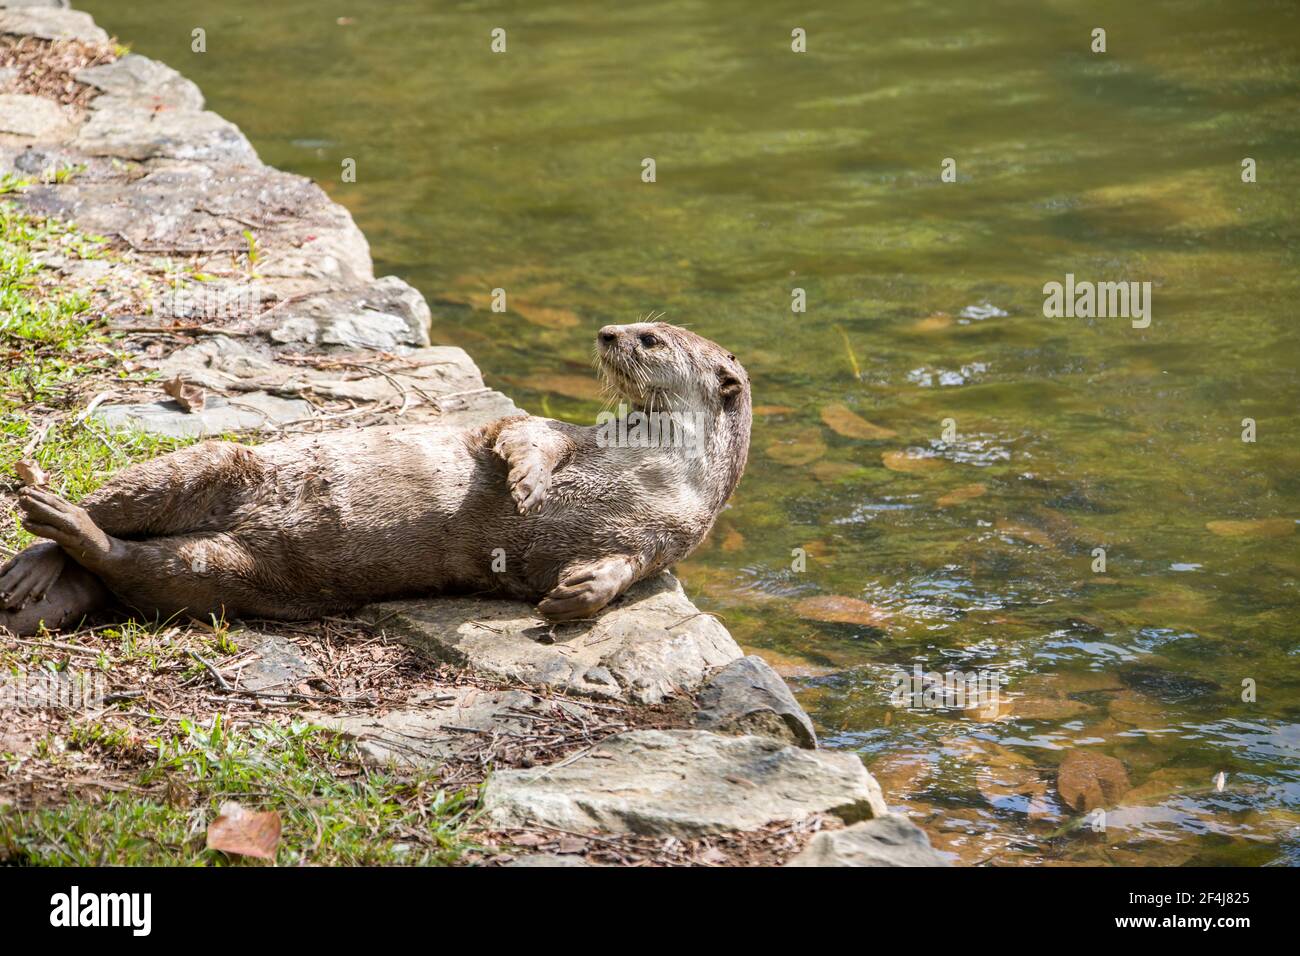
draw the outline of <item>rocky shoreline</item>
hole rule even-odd
[[[384,424],[477,424],[519,411],[508,397],[489,388],[464,350],[430,343],[431,309],[418,291],[394,276],[375,278],[366,240],[347,211],[307,179],[263,166],[240,129],[207,109],[198,87],[168,66],[135,54],[117,55],[105,30],[59,1],[0,2],[0,38],[8,67],[0,68],[0,173],[27,184],[7,197],[33,216],[58,218],[109,240],[118,254],[105,261],[51,255],[42,263],[70,287],[83,288],[107,319],[134,368],[157,373],[150,383],[105,388],[84,404],[79,417],[88,427],[180,438],[246,433],[263,436]],[[812,724],[780,677],[757,656],[745,656],[720,621],[694,607],[676,579],[667,573],[638,585],[593,621],[549,627],[527,604],[457,598],[386,602],[359,614],[368,631],[473,678],[475,683],[386,707],[321,711],[313,719],[355,740],[365,761],[434,767],[479,738],[507,739],[546,719],[598,723],[599,709],[680,706],[669,726],[622,730],[550,763],[495,770],[482,790],[482,824],[503,837],[503,857],[515,865],[573,865],[581,856],[520,851],[508,834],[525,830],[683,840],[794,825],[799,835],[791,865],[946,865],[917,827],[889,810],[879,787],[856,755],[819,750]],[[257,659],[238,673],[242,687],[275,686],[308,676],[291,637],[263,626],[246,637]],[[68,47],[91,63],[63,79],[23,68],[29,54]],[[196,402],[167,397],[161,386],[168,380],[203,397]]]

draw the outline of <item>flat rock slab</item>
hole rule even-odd
[[[291,693],[299,683],[318,675],[316,666],[292,640],[282,635],[241,630],[231,635],[242,653],[252,652],[253,658],[239,669],[238,676],[230,682],[240,690]]]
[[[137,54],[129,54],[111,63],[87,68],[75,73],[76,81],[98,88],[102,94],[90,102],[91,110],[114,109],[131,106],[138,108],[201,111],[204,105],[204,98],[198,86],[167,65]]]
[[[887,867],[950,866],[948,859],[932,848],[924,832],[904,816],[897,814],[888,815],[856,824],[845,829],[818,832],[804,850],[786,865],[795,867]]]
[[[34,186],[14,198],[34,214],[75,221],[83,231],[119,238],[139,252],[157,252],[172,256],[240,253],[248,249],[247,231],[256,236],[260,254],[257,270],[264,277],[314,278],[346,287],[374,280],[368,244],[348,212],[309,180],[264,167],[209,166],[199,163],[165,163],[137,180],[82,182],[82,176],[63,184]]]
[[[801,820],[818,813],[832,813],[851,823],[888,813],[880,789],[856,755],[794,748],[763,736],[730,737],[694,730],[639,730],[611,737],[577,760],[535,770],[501,770],[490,779],[482,801],[487,818],[498,826],[544,825],[577,832],[593,831],[687,838],[738,830],[750,830],[778,821]]]
[[[159,158],[250,165],[259,163],[255,150],[238,127],[212,112],[191,110],[159,110],[131,101],[116,100],[99,106],[80,129],[73,143],[74,147],[89,154],[141,161]]]
[[[795,699],[785,681],[759,657],[750,655],[728,665],[712,677],[699,693],[696,727],[720,733],[753,734],[769,736],[810,749],[818,747],[812,721]]]
[[[515,601],[460,598],[389,602],[367,606],[360,615],[426,655],[483,673],[590,697],[653,703],[699,688],[708,674],[742,656],[741,650],[719,621],[696,610],[673,575],[664,573],[637,584],[593,621],[550,626],[528,605]]]
[[[72,118],[59,103],[41,96],[19,94],[0,95],[0,132],[42,139],[55,138],[70,127]]]
[[[431,315],[428,305],[418,291],[397,277],[388,276],[358,287],[324,292],[287,303],[274,312],[275,323],[268,335],[277,343],[293,343],[311,347],[334,346],[391,351],[400,348],[429,346]]]
[[[406,706],[384,712],[347,715],[311,714],[313,721],[354,740],[362,759],[371,765],[434,768],[449,758],[476,748],[495,736],[524,735],[538,732],[538,721],[545,721],[552,710],[562,708],[570,715],[591,714],[575,702],[548,701],[521,690],[492,691],[472,686],[461,686],[415,695]]]
[[[87,13],[72,10],[32,5],[25,5],[20,7],[0,10],[0,34],[28,35],[49,40],[76,40],[93,43],[108,44],[109,35],[94,23],[93,18]]]
[[[309,402],[255,392],[242,395],[235,400],[228,400],[220,396],[209,396],[205,408],[197,413],[186,412],[174,401],[121,405],[102,405],[91,416],[112,430],[125,431],[138,431],[178,438],[219,436],[223,434],[270,429],[289,422],[310,419],[316,413]]]
[[[405,410],[405,422],[463,427],[481,425],[501,417],[523,413],[509,398],[484,386],[481,374],[469,355],[458,347],[440,346],[405,350],[398,356],[361,352],[333,352],[318,366],[280,362],[274,349],[253,339],[215,335],[175,351],[158,365],[164,381],[179,375],[188,382],[222,392],[262,391],[286,397],[311,396],[320,399],[384,404],[388,409]]]

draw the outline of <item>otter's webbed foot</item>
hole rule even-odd
[[[563,621],[587,618],[598,612],[630,585],[636,576],[630,559],[621,556],[604,559],[570,569],[562,576],[557,584],[538,605],[538,611],[549,621]]]
[[[58,544],[51,542],[41,542],[26,549],[0,567],[0,609],[18,611],[32,601],[40,601],[60,577],[66,562],[66,555]]]
[[[529,418],[509,423],[500,432],[492,449],[509,465],[507,484],[520,514],[534,513],[541,510],[545,502],[555,470],[571,452],[573,447],[570,440],[545,420]]]
[[[24,528],[30,533],[57,543],[72,558],[83,565],[107,558],[111,550],[112,541],[83,508],[72,504],[46,489],[27,487],[21,490],[18,503]]]

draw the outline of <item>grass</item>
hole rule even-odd
[[[236,800],[249,810],[275,810],[281,815],[283,829],[275,863],[282,865],[446,865],[454,862],[468,847],[459,835],[476,802],[474,793],[447,793],[432,775],[401,777],[370,771],[356,762],[347,744],[335,735],[309,724],[259,725],[231,732],[218,714],[205,724],[183,719],[177,732],[137,744],[124,732],[93,724],[75,726],[64,742],[68,750],[103,748],[130,754],[139,749],[154,755],[153,764],[138,776],[137,786],[151,793],[112,793],[101,802],[77,800],[52,808],[0,811],[0,861],[33,865],[225,865],[243,860],[206,847],[206,827],[226,801]]]
[[[477,798],[473,789],[452,793],[438,786],[436,774],[394,775],[362,767],[343,739],[310,723],[242,722],[234,729],[210,711],[201,718],[133,709],[124,704],[95,718],[67,716],[25,753],[0,753],[0,862],[37,865],[221,865],[242,860],[206,848],[206,828],[224,801],[237,800],[248,809],[278,810],[284,826],[276,862],[283,864],[447,864],[467,849],[460,833]],[[42,253],[86,260],[107,255],[105,242],[56,221],[33,218],[0,199],[0,488],[16,486],[14,465],[22,456],[36,459],[56,490],[76,501],[124,466],[160,455],[188,443],[144,434],[111,433],[77,416],[91,395],[125,374],[110,329],[85,295],[65,290],[40,260]],[[0,679],[85,665],[104,674],[136,665],[159,677],[187,681],[203,676],[184,650],[198,640],[215,659],[238,651],[221,621],[206,633],[179,622],[127,622],[95,632],[99,655],[73,657],[24,645],[0,646]],[[95,767],[90,785],[68,783],[60,805],[26,806],[10,785],[33,773],[48,780],[82,779],[88,765]],[[0,545],[15,551],[31,542],[11,506],[0,517]],[[3,177],[0,194],[19,191],[27,181]],[[257,246],[250,237],[250,262]]]

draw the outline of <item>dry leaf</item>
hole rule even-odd
[[[954,506],[986,494],[986,486],[981,483],[975,483],[957,488],[938,498],[936,503],[938,507],[944,508]]]
[[[917,456],[901,451],[891,451],[882,453],[882,461],[886,468],[893,471],[907,473],[924,473],[937,471],[944,467],[944,461],[938,458]]]
[[[282,823],[278,811],[259,812],[247,810],[237,802],[229,801],[221,805],[218,816],[209,825],[207,832],[207,848],[227,853],[263,859],[274,859],[281,834]]]
[[[1129,779],[1122,763],[1115,758],[1090,750],[1075,750],[1067,754],[1058,768],[1057,789],[1062,801],[1077,812],[1086,812],[1099,807],[1114,806],[1130,789]]]
[[[880,628],[885,627],[890,617],[889,612],[872,604],[853,598],[834,595],[824,595],[801,599],[794,604],[794,611],[800,618],[830,623],[848,623]]]
[[[822,408],[821,417],[824,423],[839,435],[850,438],[864,440],[878,440],[894,437],[897,433],[892,430],[872,423],[858,415],[842,404],[831,404]]]
[[[206,394],[203,388],[186,383],[181,376],[178,375],[163,385],[164,392],[174,399],[187,413],[194,413],[201,412],[205,407]]]
[[[48,476],[36,461],[31,459],[22,459],[15,463],[15,470],[23,485],[30,487],[42,487],[48,485]]]
[[[1290,535],[1295,532],[1295,520],[1288,518],[1269,518],[1250,520],[1223,520],[1207,522],[1206,526],[1211,532],[1221,536],[1236,537],[1278,537]]]
[[[759,416],[777,416],[793,414],[796,410],[792,407],[783,405],[757,405],[752,407],[752,414]]]

